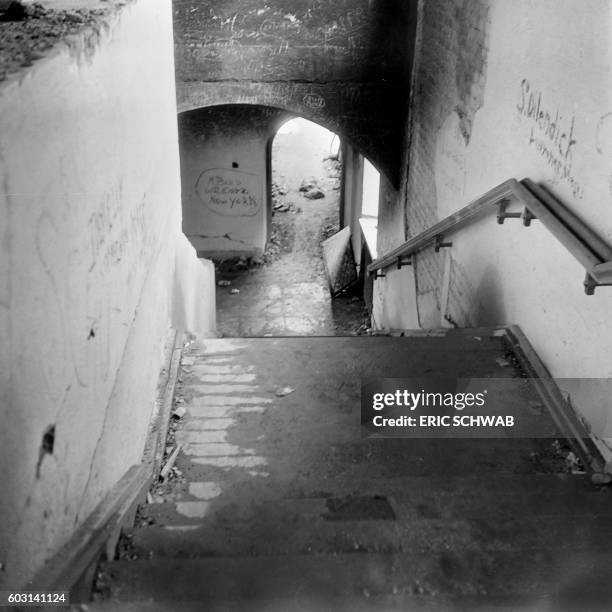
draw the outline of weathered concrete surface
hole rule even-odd
[[[543,185],[612,245],[612,145],[610,25],[610,2],[594,0],[585,13],[572,0],[532,2],[425,0],[419,17],[421,36],[416,55],[409,160],[403,171],[400,208],[405,210],[407,234],[413,236],[510,177],[529,177]],[[424,327],[445,325],[449,320],[460,326],[519,323],[555,377],[601,379],[600,389],[586,382],[567,388],[577,409],[582,412],[598,436],[612,438],[612,410],[611,406],[612,348],[609,339],[612,293],[610,288],[599,288],[593,297],[583,294],[584,270],[555,238],[537,222],[528,228],[512,221],[497,225],[493,216],[454,235],[452,249],[424,252],[416,258],[416,289],[420,324]],[[377,283],[380,301],[393,302],[405,278],[395,275]],[[389,215],[401,225],[403,210],[394,205]],[[385,315],[377,320],[384,328],[392,323]]]
[[[273,0],[263,4],[254,0],[240,1],[232,0],[210,1],[174,0],[178,108],[182,111],[212,105],[242,103],[265,105],[287,110],[323,125],[350,141],[394,181],[398,178],[403,131],[396,128],[404,122],[414,37],[416,3],[397,0],[345,0],[341,2],[323,3],[309,1]]]
[[[296,119],[294,132],[276,134],[272,148],[273,208],[278,205],[287,207],[288,211],[273,210],[272,240],[264,257],[265,265],[249,267],[234,266],[230,271],[226,265],[221,265],[217,277],[220,282],[229,281],[231,286],[217,286],[218,334],[228,337],[265,336],[336,335],[335,312],[324,269],[320,245],[326,225],[338,229],[338,177],[333,174],[333,162],[324,160],[330,153],[334,135],[317,125]],[[326,197],[318,200],[307,200],[299,189],[303,180],[313,176]]]
[[[180,235],[177,240],[172,294],[171,325],[173,329],[207,335],[216,335],[217,325],[215,278],[215,271],[214,264],[209,260],[198,258],[192,246],[184,235]]]
[[[180,230],[180,194],[170,6],[164,0],[129,2],[93,38],[74,39],[0,84],[0,412],[2,423],[0,434],[0,583],[4,589],[19,589],[68,538],[130,466],[140,461],[172,316],[173,288],[198,279],[198,288],[186,302],[190,318],[205,332],[211,319],[205,296],[212,286],[213,272],[196,259]]]
[[[269,142],[287,114],[275,109],[253,106],[234,105],[201,109],[179,114],[179,128],[183,213],[183,230],[201,257],[222,257],[259,255],[263,252],[269,232]]]
[[[23,2],[2,3],[7,10],[11,4],[13,9],[2,13],[0,21],[0,82],[17,75],[24,67],[28,67],[46,55],[54,46],[69,47],[78,55],[94,49],[99,41],[100,33],[113,18],[113,16],[125,3],[121,0],[41,0],[36,2]]]
[[[361,439],[359,389],[364,376],[402,377],[426,375],[512,377],[518,373],[499,362],[505,354],[501,341],[483,329],[430,337],[223,339],[197,341],[183,356],[179,399],[187,411],[175,439],[184,446],[176,464],[185,478],[155,492],[154,503],[141,508],[140,523],[131,533],[124,559],[104,565],[109,600],[100,609],[159,609],[164,605],[191,610],[196,604],[214,610],[353,610],[458,609],[603,610],[610,602],[608,538],[612,534],[611,495],[592,486],[586,477],[567,474],[563,455],[552,448],[550,440],[520,439]],[[330,498],[368,495],[386,496],[395,514],[394,521],[365,516],[352,520],[327,520]],[[527,404],[529,396],[504,397],[505,406]],[[278,398],[277,389],[289,386],[294,391]],[[546,414],[534,417],[555,430]]]

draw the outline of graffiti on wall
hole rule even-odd
[[[195,188],[196,194],[205,207],[214,213],[222,216],[237,217],[250,217],[258,214],[262,206],[262,185],[261,178],[255,174],[233,169],[214,168],[203,171],[197,180]]]
[[[596,149],[598,154],[612,160],[612,112],[608,112],[600,117],[596,127]],[[612,167],[608,179],[608,189],[610,197],[612,198]]]
[[[573,173],[573,151],[577,141],[575,133],[575,115],[563,115],[557,107],[553,109],[544,97],[541,91],[535,90],[527,79],[521,80],[519,100],[516,107],[521,117],[527,119],[530,128],[529,145],[533,147],[552,170],[556,179],[564,181],[570,186],[574,197],[582,200],[583,194],[583,188]]]

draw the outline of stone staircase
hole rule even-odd
[[[399,337],[351,337],[208,339],[194,342],[184,353],[177,402],[187,409],[173,436],[183,446],[176,463],[176,477],[153,491],[152,502],[141,507],[135,527],[124,536],[119,558],[101,566],[96,602],[89,608],[104,610],[225,610],[237,611],[342,610],[612,610],[612,557],[608,538],[612,536],[612,499],[607,489],[594,488],[587,475],[567,473],[567,452],[560,432],[556,442],[551,417],[527,395],[507,399],[530,413],[529,428],[536,422],[552,432],[551,438],[532,439],[528,429],[520,437],[491,439],[397,439],[363,438],[360,422],[360,386],[367,377],[404,378],[436,374],[444,377],[513,378],[521,375],[501,335],[494,329],[450,330]]]

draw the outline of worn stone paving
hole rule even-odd
[[[262,266],[227,269],[223,264],[218,270],[216,279],[222,283],[217,288],[217,323],[219,335],[225,337],[303,336],[328,336],[356,332],[364,321],[364,304],[360,296],[346,296],[332,301],[322,259],[320,242],[324,239],[326,227],[329,232],[338,231],[339,207],[339,176],[334,164],[328,159],[334,135],[321,127],[301,119],[294,132],[276,135],[273,147],[273,182],[280,190],[274,190],[274,203],[283,206],[287,210],[275,210],[273,220],[276,236],[278,253]],[[308,200],[300,190],[301,182],[312,176],[325,197],[315,200]]]
[[[174,438],[183,446],[176,463],[179,475],[165,492],[140,509],[140,523],[127,535],[132,555],[104,566],[107,598],[96,605],[102,609],[151,610],[461,610],[604,610],[611,601],[609,539],[612,533],[610,492],[593,486],[587,476],[567,472],[568,448],[554,438],[557,431],[544,410],[533,412],[533,396],[521,393],[501,399],[497,410],[530,413],[520,439],[399,439],[361,438],[359,388],[365,375],[395,377],[422,376],[432,372],[451,377],[482,377],[510,379],[518,376],[500,337],[482,331],[441,331],[438,337],[388,338],[375,337],[208,339],[194,342],[184,353],[177,405],[186,409]],[[535,423],[551,431],[551,439],[530,440],[528,431]]]

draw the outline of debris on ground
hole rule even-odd
[[[227,280],[219,280],[217,283],[218,286],[223,287],[227,287],[231,285],[231,281]]]
[[[31,66],[35,60],[42,58],[45,52],[67,36],[75,34],[88,26],[92,27],[92,36],[99,36],[99,19],[110,13],[114,3],[108,2],[108,8],[60,10],[48,8],[37,2],[28,3],[0,0],[0,81],[4,80],[8,74],[16,72],[21,68]]]
[[[295,389],[289,386],[284,386],[286,387],[280,387],[276,389],[275,394],[278,397],[284,397],[294,392],[296,390]]]
[[[528,374],[514,352],[512,348],[506,342],[504,353],[504,357],[496,360],[501,367],[510,367],[514,370],[512,376],[516,378],[529,378]],[[508,365],[505,365],[506,361]]]
[[[339,223],[333,223],[331,224],[326,224],[322,227],[321,234],[321,241],[322,241],[336,234],[339,230]]]
[[[92,591],[92,602],[109,599],[111,595],[111,584],[112,580],[108,568],[101,565],[98,565]]]
[[[548,448],[530,454],[535,473],[570,473],[574,475],[580,475],[585,473],[585,468],[581,460],[572,450],[567,440],[555,439]]]
[[[275,182],[273,182],[271,188],[271,194],[273,198],[274,198],[279,195],[283,196],[287,194],[288,193],[288,189],[287,187],[283,185],[279,185]]]
[[[229,293],[235,295],[240,293],[240,290],[236,288],[232,288]]]
[[[172,470],[176,470],[177,469],[173,467],[177,457],[181,449],[181,444],[177,444],[168,458],[160,473],[159,479],[162,481],[166,480]],[[176,475],[176,471],[174,472]]]
[[[342,172],[342,163],[340,159],[338,154],[328,156],[323,160],[326,171],[329,178],[333,179],[332,190],[340,190],[340,180]]]
[[[277,212],[283,212],[300,213],[302,208],[296,207],[293,202],[288,202],[284,203],[280,202],[273,205],[273,214]]]
[[[496,363],[501,367],[509,367],[511,366],[511,362],[505,358],[499,357],[495,359]]]
[[[324,192],[320,189],[313,189],[309,191],[308,191],[303,194],[304,197],[311,200],[324,198],[325,196]]]
[[[272,213],[273,215],[278,212],[287,212],[296,213],[301,212],[300,208],[295,206],[293,202],[285,200],[284,196],[288,195],[288,188],[285,186],[280,186],[274,181],[271,188],[272,206]]]
[[[313,177],[308,178],[303,180],[300,185],[299,190],[305,198],[313,200],[316,199],[320,199],[325,197],[325,194],[321,188],[319,184],[317,179]]]
[[[186,410],[184,406],[179,406],[173,411],[172,416],[175,419],[181,419],[185,416],[186,412]]]
[[[574,452],[571,451],[567,453],[565,460],[567,471],[573,474],[584,474],[585,472],[583,464],[579,457],[576,456]]]
[[[299,189],[300,192],[307,192],[319,188],[319,185],[317,179],[313,177],[309,177],[309,178],[302,180]]]
[[[220,315],[218,321],[218,329],[222,336],[249,335],[273,336],[288,324],[297,326],[299,317],[294,317],[289,324],[272,314],[261,312],[253,316],[252,310],[253,300],[264,299],[271,304],[299,292],[298,285],[309,283],[320,283],[321,289],[328,293],[328,287],[321,251],[321,242],[339,231],[339,193],[333,190],[339,187],[342,163],[332,158],[316,163],[316,172],[313,164],[304,164],[301,155],[294,146],[279,141],[275,143],[280,162],[273,170],[270,188],[271,222],[264,252],[247,258],[242,262],[234,258],[215,260],[216,279],[231,280],[231,286],[240,290],[240,296],[232,295],[229,289],[218,292]],[[339,335],[365,335],[370,333],[371,322],[363,297],[363,289],[355,285],[355,289],[331,301],[332,315],[325,324],[328,333]],[[318,189],[325,193],[325,198],[310,201],[302,197],[305,192]],[[322,160],[332,151],[323,149],[317,159]],[[317,325],[309,319],[303,325]]]

